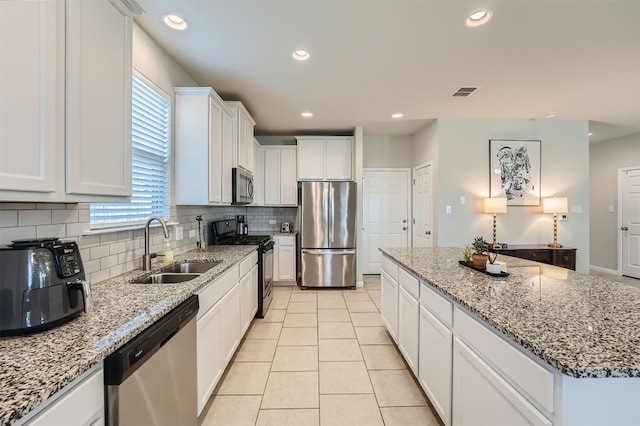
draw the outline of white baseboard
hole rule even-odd
[[[598,272],[610,274],[615,275],[620,275],[618,271],[616,270],[611,269],[597,266],[591,265],[590,264],[590,269]]]

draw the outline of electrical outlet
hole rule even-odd
[[[452,207],[451,205],[447,205],[445,209],[445,211],[447,215],[451,215],[452,213]]]
[[[613,205],[609,205],[608,208],[608,213],[615,213],[615,210]]]
[[[175,230],[175,237],[176,241],[179,241],[183,239],[184,238],[183,231],[183,227],[176,227]]]
[[[459,196],[459,204],[461,205],[465,205],[466,201],[466,197],[464,195],[460,195],[462,196]]]
[[[558,219],[558,220],[563,221],[567,221],[568,219],[568,215],[566,214],[560,214],[559,218]]]
[[[190,230],[189,233],[189,238],[195,238],[196,234],[196,231],[194,230]]]
[[[269,219],[269,223],[270,225],[274,225],[276,224],[276,220],[272,219],[270,221]]]

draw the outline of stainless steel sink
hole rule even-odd
[[[215,266],[221,263],[221,261],[215,261],[211,262],[184,262],[176,264],[166,268],[163,268],[162,273],[182,273],[201,274],[206,272]]]
[[[158,273],[152,275],[134,280],[130,283],[137,284],[155,284],[178,283],[185,282],[197,278],[202,274],[196,273]]]

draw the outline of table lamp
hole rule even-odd
[[[550,198],[543,198],[543,213],[553,213],[554,221],[554,238],[553,243],[549,243],[548,246],[550,247],[559,248],[564,246],[557,242],[557,214],[568,213],[568,197],[552,197]]]
[[[493,238],[492,247],[496,248],[495,247],[497,243],[496,238],[496,213],[507,213],[507,207],[506,198],[502,197],[497,197],[495,198],[484,198],[484,213],[493,213]]]

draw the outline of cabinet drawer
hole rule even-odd
[[[198,320],[225,295],[231,288],[239,282],[239,266],[234,264],[234,266],[218,278],[217,278],[205,288],[197,292],[199,299],[200,307],[197,316]]]
[[[550,250],[519,250],[518,253],[518,257],[525,259],[546,263],[551,263],[552,258]]]
[[[420,298],[419,297],[419,280],[415,277],[403,269],[399,267],[399,277],[398,281],[402,288],[408,293],[416,299]]]
[[[534,355],[527,355],[521,352],[491,330],[458,308],[455,308],[455,329],[458,334],[490,363],[504,377],[527,394],[549,412],[554,412],[554,374],[529,357]]]
[[[279,236],[278,238],[280,246],[291,246],[295,245],[295,238],[292,236]]]
[[[575,250],[553,250],[553,265],[574,270],[575,270],[575,265],[576,261],[575,256],[576,253]]]
[[[420,285],[420,303],[428,309],[432,313],[447,325],[452,328],[453,320],[453,307],[451,302],[432,289],[431,289],[429,285],[422,282]]]
[[[399,269],[397,264],[385,256],[383,254],[381,257],[381,266],[382,270],[390,276],[396,281],[398,281],[398,269]]]
[[[239,275],[240,277],[244,277],[250,271],[253,266],[257,264],[258,258],[257,250],[253,252],[247,257],[240,262],[240,271]]]

